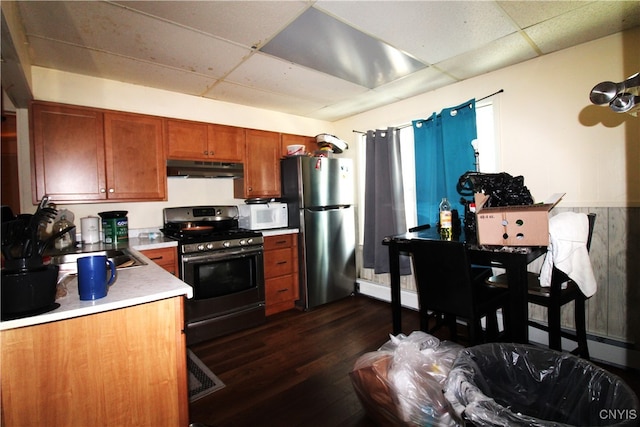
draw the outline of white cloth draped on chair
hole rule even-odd
[[[563,212],[551,217],[549,221],[549,239],[548,252],[543,263],[540,273],[540,285],[548,287],[551,283],[552,270],[554,266],[574,281],[587,298],[591,297],[597,290],[597,285],[590,260],[587,245],[589,234],[589,224],[587,215],[583,213]]]

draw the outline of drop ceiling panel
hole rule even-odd
[[[310,99],[324,104],[334,102],[366,92],[366,88],[341,79],[276,58],[257,52],[235,70],[227,76],[226,80],[247,86],[261,88],[276,93]]]
[[[476,48],[496,39],[516,31],[517,29],[494,2],[480,1],[320,1],[315,5],[331,13],[367,33],[386,41],[393,46],[431,64]]]
[[[31,37],[45,37],[95,50],[112,53],[215,77],[221,77],[229,71],[251,51],[249,50],[182,27],[167,23],[108,3],[79,1],[65,3],[66,7],[62,9],[54,7],[56,2],[44,2],[43,7],[37,7],[30,2],[20,2],[28,31],[27,35]]]
[[[436,64],[438,68],[453,76],[458,80],[466,79],[476,75],[493,71],[537,57],[536,52],[521,34],[515,33],[499,39],[471,52],[448,59]]]
[[[331,75],[369,88],[373,88],[411,73],[425,67],[424,64],[408,56],[389,45],[369,36],[314,8],[310,8],[264,46],[260,51]]]
[[[294,97],[275,93],[248,87],[226,82],[221,82],[215,86],[212,90],[207,93],[206,97],[217,100],[247,105],[258,108],[273,110],[296,115],[305,116],[323,107],[324,105],[306,98]]]
[[[50,68],[73,73],[124,82],[197,96],[201,96],[216,80],[184,71],[137,60],[96,51],[90,51],[76,46],[57,43],[41,39],[32,39],[31,46],[33,50],[39,52],[36,63],[45,68]],[[65,62],[61,62],[60,58],[65,58]],[[99,92],[98,87],[95,92]]]
[[[262,44],[310,6],[305,1],[180,1],[176,2],[166,1],[118,1],[117,3],[179,24],[188,27],[249,47]]]
[[[564,14],[526,29],[526,33],[540,48],[543,53],[548,53],[596,39],[626,29],[635,27],[640,25],[640,1],[611,1],[609,2],[592,2],[575,10],[570,14]]]
[[[499,6],[511,17],[520,28],[526,28],[538,23],[543,22],[552,18],[572,11],[588,4],[588,1],[542,1],[538,0],[534,4],[530,1],[498,1]]]

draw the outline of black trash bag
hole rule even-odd
[[[473,195],[473,193],[483,193],[490,197],[486,203],[486,207],[501,207],[506,206],[529,205],[533,204],[533,199],[528,189],[524,184],[524,176],[518,176],[514,177],[505,172],[499,173],[490,173],[468,172],[460,177],[458,182],[457,189],[461,195]]]
[[[569,354],[527,345],[513,344],[484,344],[463,350],[458,356],[450,372],[444,387],[446,398],[458,414],[477,426],[634,426],[640,423],[640,407],[637,396],[623,380],[590,362]]]

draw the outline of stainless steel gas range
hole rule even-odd
[[[200,342],[243,329],[265,323],[265,300],[263,262],[263,238],[260,232],[238,228],[238,206],[195,206],[163,209],[164,223],[163,234],[178,241],[178,251],[180,278],[193,287],[194,297],[186,301],[185,306],[186,340],[188,345]]]

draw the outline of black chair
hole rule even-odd
[[[562,352],[561,338],[566,338],[576,342],[577,346],[571,353],[588,360],[590,356],[587,343],[586,328],[586,317],[585,296],[575,282],[569,278],[566,274],[554,267],[552,271],[551,283],[549,287],[540,287],[539,274],[529,272],[527,277],[528,285],[528,302],[537,305],[545,307],[547,311],[547,324],[532,320],[528,322],[530,326],[547,332],[549,337],[549,348]],[[574,301],[574,311],[575,331],[561,329],[561,307],[571,302]],[[487,278],[485,282],[489,288],[507,288],[507,274],[501,274]],[[596,218],[596,214],[588,213],[589,229],[588,239],[586,245],[589,251]]]
[[[504,289],[488,289],[484,284],[484,280],[491,274],[491,270],[486,268],[473,268],[469,262],[466,248],[463,243],[448,241],[413,241],[411,250],[418,295],[421,323],[421,330],[430,333],[447,323],[449,327],[452,341],[457,341],[457,318],[467,319],[469,345],[494,341],[500,338],[498,329],[497,312],[501,307],[504,315],[508,315],[508,291]],[[436,323],[434,327],[429,327],[429,318],[436,316]],[[482,317],[486,317],[486,331],[482,331],[481,322]]]

